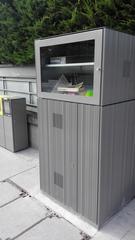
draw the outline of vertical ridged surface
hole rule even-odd
[[[41,99],[40,98],[39,103],[40,148],[40,161],[41,183],[41,189],[62,203],[78,212],[83,216],[89,219],[91,222],[100,226],[134,196],[135,192],[135,128],[135,101],[118,104],[102,107],[79,104]],[[57,117],[61,123],[57,124]],[[53,114],[56,114],[54,122]]]
[[[77,142],[78,120],[77,117],[77,104],[71,103],[64,103],[65,109],[65,117],[64,122],[65,120],[64,133],[64,145],[65,155],[64,174],[64,180],[65,178],[64,187],[65,190],[64,195],[64,202],[67,206],[71,206],[74,210],[77,210],[77,147],[78,149]]]
[[[100,107],[80,104],[79,106],[78,104],[78,209],[81,214],[92,221],[92,222],[96,224],[97,218],[97,199],[98,177],[98,150],[99,128],[99,115]]]
[[[135,101],[132,101],[105,107],[102,108],[101,138],[100,153],[100,164],[99,168],[100,172],[100,178],[99,201],[99,225],[101,225],[121,207],[126,203],[134,196],[135,192]]]
[[[0,116],[0,146],[5,147],[5,138],[4,125],[4,117],[2,116]]]
[[[115,31],[108,29],[104,29],[104,33],[103,56],[103,69],[102,78],[102,95],[101,104],[104,105],[111,104],[116,102],[127,101],[125,100],[135,99],[135,82],[134,78],[135,74],[135,36]]]
[[[50,191],[49,173],[49,146],[48,129],[48,111],[47,100],[46,100],[39,98],[38,101],[38,112],[39,138],[39,149],[40,167],[40,184],[41,190],[48,193],[49,195]]]
[[[76,190],[77,182],[77,105],[73,103],[69,103],[57,101],[43,99],[39,101],[39,111],[40,119],[39,117],[40,129],[40,158],[41,180],[41,189],[49,194],[61,202],[72,208],[76,210],[77,206],[77,188]],[[54,115],[57,119],[57,115],[62,120],[61,127],[57,123],[56,119],[54,120]],[[55,183],[59,182],[59,186]]]
[[[98,176],[98,149],[99,127],[99,107],[87,105],[56,101],[51,100],[39,99],[39,112],[40,134],[40,161],[41,183],[41,189],[49,194],[60,202],[82,214],[85,217],[89,219],[96,224],[97,212],[97,198]],[[57,118],[62,119],[62,123],[57,125]],[[63,183],[61,182],[63,177]]]
[[[13,122],[12,116],[5,115],[4,118],[4,127],[5,141],[5,145],[6,149],[10,150],[10,151],[14,152],[14,138],[13,129],[13,125],[12,120]]]
[[[48,103],[48,126],[49,146],[49,156],[50,184],[50,193],[53,197],[62,202],[64,202],[64,189],[54,184],[54,174],[55,172],[64,176],[64,130],[62,126],[62,128],[54,127],[54,117],[53,119],[54,114],[58,114],[62,116],[62,124],[63,126],[64,108],[64,103],[62,102],[53,101],[49,100]]]

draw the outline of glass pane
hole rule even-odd
[[[41,87],[43,92],[51,92],[65,94],[74,95],[93,96],[93,89],[94,67],[94,47],[95,43],[93,39],[88,41],[80,42],[53,46],[45,47],[40,48],[41,60]]]

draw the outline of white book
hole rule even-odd
[[[79,92],[79,88],[71,87],[59,87],[58,86],[57,91],[64,92],[70,92],[75,93]]]

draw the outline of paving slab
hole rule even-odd
[[[95,237],[92,238],[92,240],[120,240],[120,238],[113,237],[112,235],[106,233],[100,232],[98,232]]]
[[[123,240],[135,240],[135,228],[133,229],[131,230],[133,231],[129,231],[122,239]]]
[[[33,149],[28,149],[24,151],[22,151],[18,153],[13,153],[5,149],[0,147],[0,181],[2,181],[13,176],[25,171],[34,167],[37,166],[38,162],[38,160],[37,156],[38,156],[34,150],[33,157],[32,156]],[[26,155],[28,154],[28,156]],[[27,154],[26,153],[27,151]]]
[[[11,178],[12,181],[28,192],[33,196],[34,196],[38,193],[40,189],[39,176],[39,168],[38,166],[36,167],[24,172],[24,173],[19,174],[16,176]]]
[[[34,162],[32,161],[39,162],[39,154],[38,150],[32,148],[28,148],[26,149],[15,153],[16,157],[21,158],[19,159],[24,159],[30,162],[32,162],[30,161]]]
[[[14,187],[10,184],[6,182],[0,182],[0,208],[4,205],[5,205],[10,202],[14,200],[19,197],[19,196],[21,192],[22,191],[18,191],[20,190]]]
[[[48,214],[48,210],[46,208],[39,204],[34,200],[28,197],[24,197],[26,198],[21,198],[0,209],[0,237],[1,239],[5,239],[9,238],[11,239],[13,238],[24,231],[29,228],[34,224],[35,224],[42,219]]]
[[[20,195],[20,190],[13,186],[8,182],[0,182],[0,239],[4,240],[8,238],[12,239],[17,236],[17,240],[58,240],[62,239],[67,240],[77,240],[88,239],[82,237],[79,230],[67,221],[62,218],[55,218],[49,219],[43,220],[45,216],[47,216],[49,212],[40,202],[28,197],[16,199]],[[12,183],[13,182],[19,186],[24,189],[32,195],[39,190],[38,161],[38,151],[30,148],[26,150],[16,153],[12,153],[3,148],[0,148],[0,181],[7,179],[11,179]],[[133,200],[121,211],[117,214],[98,232],[92,238],[92,240],[135,240],[135,200]]]
[[[49,207],[49,209],[51,209],[55,212],[60,216],[64,218],[68,222],[72,223],[76,228],[80,229],[88,235],[90,236],[94,236],[97,231],[98,230],[83,219],[84,218],[79,217],[71,211],[68,210],[56,201],[48,196],[42,192],[39,192],[35,197],[38,201],[42,202],[45,206]]]
[[[21,236],[16,240],[81,240],[82,238],[81,234],[80,236],[80,232],[78,229],[68,222],[61,218],[54,217],[51,219],[49,218],[37,225]]]
[[[135,229],[135,200],[133,200],[110,220],[95,236],[93,239],[94,240],[120,240],[126,238],[125,236],[128,236],[128,240],[133,239],[129,237],[130,236],[132,236],[133,229],[134,231]],[[134,236],[134,240],[135,240],[135,234]]]
[[[17,152],[14,154],[18,157],[29,161],[33,161],[34,160],[38,162],[39,160],[39,154],[38,150],[37,150],[33,148],[27,148],[27,149]]]

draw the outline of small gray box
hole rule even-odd
[[[3,147],[13,152],[16,152],[24,149],[28,147],[28,139],[27,128],[26,109],[26,102],[25,98],[13,97],[9,97],[3,96],[3,116],[0,116],[0,125],[2,133],[0,139],[1,139],[0,144]],[[2,127],[3,125],[3,129]]]

